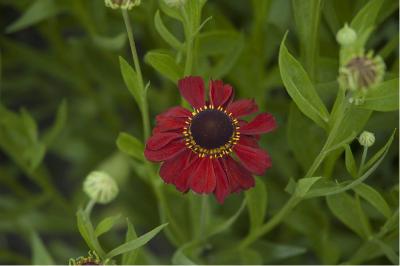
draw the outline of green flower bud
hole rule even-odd
[[[175,8],[179,8],[185,5],[186,1],[187,0],[164,0],[165,3],[170,7]]]
[[[122,9],[131,10],[132,8],[141,4],[141,0],[105,0],[105,5],[113,9]]]
[[[339,44],[343,46],[347,46],[350,45],[356,41],[357,37],[357,35],[355,31],[350,27],[346,23],[344,27],[337,32],[336,39]]]
[[[92,171],[86,178],[83,184],[83,189],[87,195],[98,203],[104,204],[108,203],[114,199],[118,194],[119,190],[117,184],[113,178],[105,172],[97,171]]]
[[[363,131],[365,132],[362,132],[358,139],[360,144],[365,147],[369,147],[373,145],[375,141],[375,137],[373,133],[367,131]]]

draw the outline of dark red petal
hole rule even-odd
[[[251,146],[249,147],[259,148],[258,141],[256,137],[254,136],[245,135],[241,135],[240,138],[240,142],[242,145]]]
[[[204,83],[202,78],[197,76],[184,77],[186,78],[179,80],[178,85],[181,94],[193,107],[197,109],[204,106],[205,104],[205,94]]]
[[[186,118],[190,116],[191,116],[191,112],[188,110],[184,108],[179,106],[175,106],[165,111],[165,112],[159,115],[165,116],[169,116],[181,118]]]
[[[190,188],[195,192],[200,194],[204,193],[208,194],[214,191],[216,184],[216,180],[213,167],[212,160],[214,159],[206,158],[202,158],[198,168],[197,167],[197,171],[193,172],[192,176],[190,178]]]
[[[249,171],[244,168],[244,167],[234,160],[229,156],[228,156],[224,158],[224,160],[225,170],[227,174],[231,188],[232,193],[233,192],[238,192],[242,190],[245,190],[255,185],[255,181],[253,177]]]
[[[182,138],[183,135],[176,132],[166,132],[168,133],[163,133],[155,134],[148,139],[147,144],[147,148],[153,150],[158,150],[164,147],[172,141],[177,139]]]
[[[225,198],[230,194],[230,189],[228,179],[226,174],[221,164],[220,159],[216,159],[212,160],[213,164],[214,172],[216,180],[216,186],[214,192],[214,194],[218,202],[221,204],[223,203]]]
[[[186,125],[186,120],[182,118],[177,118],[162,116],[164,117],[156,117],[157,123],[156,125],[157,129],[153,134],[157,132],[161,132],[178,131],[183,132],[183,129]]]
[[[175,156],[181,151],[186,148],[185,144],[183,140],[176,140],[171,142],[167,145],[161,149],[156,151],[149,149],[146,144],[146,147],[144,153],[145,156],[149,161],[158,162],[167,160]]]
[[[233,96],[233,91],[232,87],[228,84],[222,84],[224,83],[220,80],[213,81],[211,80],[209,85],[210,89],[209,93],[209,97],[212,105],[216,107],[220,106],[224,106],[232,100]]]
[[[162,179],[167,183],[174,183],[174,180],[181,174],[182,170],[186,168],[188,164],[188,156],[190,155],[191,151],[188,149],[184,149],[174,157],[166,161],[161,165],[159,173]]]
[[[240,117],[244,116],[249,115],[258,111],[258,107],[254,100],[247,99],[243,99],[241,100],[235,101],[228,106],[227,109],[228,113],[233,113],[231,114],[235,117]]]
[[[177,176],[173,182],[178,190],[182,192],[187,192],[189,188],[189,183],[192,176],[199,171],[201,160],[197,155],[187,166],[186,168],[182,170],[180,174]]]
[[[257,135],[267,133],[271,131],[276,128],[276,124],[275,119],[271,114],[266,113],[262,113],[262,114],[257,115],[252,121],[247,124],[240,127],[240,131],[242,134],[253,135]]]
[[[236,154],[245,168],[251,172],[258,175],[262,175],[266,172],[264,171],[271,166],[271,160],[267,153],[263,150],[258,148],[253,147],[244,145],[240,142],[234,146],[234,150]]]

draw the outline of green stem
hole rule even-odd
[[[207,211],[208,201],[206,196],[202,196],[201,203],[200,221],[199,233],[198,238],[201,239],[204,237],[206,232],[205,233],[206,226],[205,221],[206,223],[206,219]]]
[[[135,69],[141,90],[143,92],[142,97],[142,101],[140,105],[141,112],[143,123],[143,127],[144,141],[150,136],[150,128],[149,113],[147,101],[147,94],[143,79],[142,73],[138,56],[132,28],[129,17],[128,10],[122,10],[122,14],[126,29],[130,47],[132,58],[134,63]]]
[[[86,214],[87,212],[88,217],[89,217],[93,208],[96,203],[96,200],[92,199],[88,202],[88,203],[85,209]]]
[[[192,73],[193,57],[193,34],[189,19],[185,10],[184,6],[181,7],[181,11],[183,18],[184,22],[184,27],[186,42],[186,56],[184,72],[184,76],[188,76]]]
[[[239,244],[239,249],[243,249],[245,248],[261,237],[265,234],[269,232],[281,223],[281,222],[292,209],[300,203],[301,199],[296,196],[292,195],[282,208],[280,209],[278,213],[273,216],[270,220],[261,227],[250,234]]]
[[[368,150],[368,146],[364,146],[364,147],[361,160],[360,166],[358,170],[358,175],[356,176],[360,177],[362,175],[364,168],[363,170],[365,163],[366,159]]]

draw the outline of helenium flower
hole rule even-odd
[[[268,113],[260,113],[249,123],[242,118],[255,113],[259,110],[254,100],[246,99],[233,101],[234,95],[233,88],[219,80],[210,82],[209,99],[206,101],[204,83],[201,77],[190,76],[179,81],[179,89],[181,94],[193,107],[192,111],[179,107],[174,107],[156,117],[157,124],[153,131],[153,136],[147,141],[145,155],[148,160],[156,162],[163,162],[160,171],[161,178],[167,183],[174,184],[179,191],[186,192],[190,189],[197,193],[204,194],[213,193],[221,204],[229,194],[248,189],[254,186],[255,181],[252,175],[263,175],[271,165],[271,160],[268,154],[258,146],[260,135],[271,131],[277,127],[274,117]]]

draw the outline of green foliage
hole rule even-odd
[[[38,233],[32,233],[31,236],[32,257],[32,263],[35,265],[53,265],[54,261],[44,245],[42,241],[37,234]]]
[[[299,62],[290,54],[285,45],[286,36],[284,38],[280,46],[279,59],[279,66],[283,82],[287,91],[302,112],[320,126],[325,128],[329,118],[328,116],[328,112],[322,101],[318,95],[309,77]]]
[[[399,187],[398,182],[398,63],[398,1],[382,0],[283,0],[221,1],[187,0],[183,7],[170,6],[163,0],[146,0],[129,11],[113,10],[105,7],[102,0],[48,0],[22,1],[0,0],[1,15],[0,109],[0,264],[65,264],[70,259],[94,252],[104,264],[177,264],[350,264],[398,264]],[[200,75],[206,80],[221,79],[235,88],[235,98],[255,98],[260,111],[274,114],[279,128],[260,139],[260,146],[271,154],[272,166],[265,175],[257,177],[255,188],[228,196],[222,206],[210,196],[179,192],[159,177],[159,165],[147,162],[143,152],[158,114],[179,103],[177,84],[178,80],[189,75]],[[386,66],[383,81],[372,88],[356,92],[340,88],[337,75],[345,60],[363,50],[381,56]],[[88,200],[81,189],[84,179],[92,170],[105,171],[115,179],[120,191],[118,197],[107,205],[81,207]],[[336,33],[346,22],[357,32],[357,41],[348,47],[341,47],[336,40]],[[366,150],[356,139],[364,129],[375,134],[375,144]],[[354,94],[361,94],[360,102],[353,103]]]

